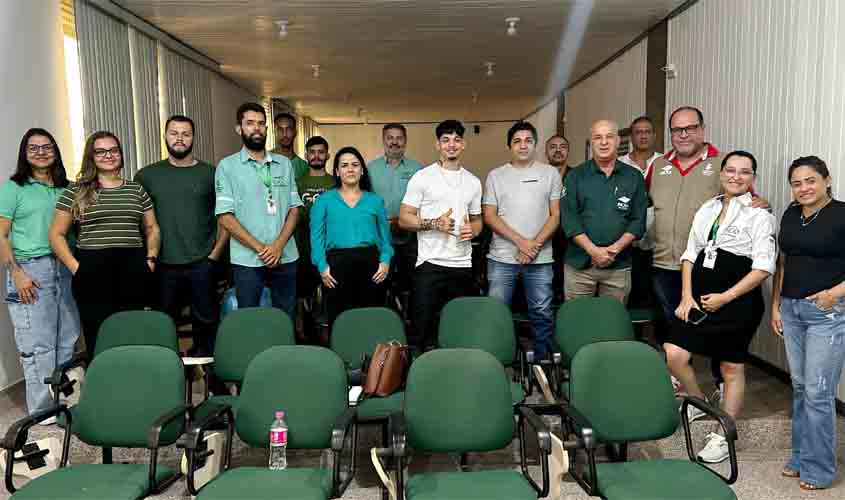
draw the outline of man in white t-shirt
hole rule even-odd
[[[412,297],[414,322],[408,339],[411,348],[418,353],[435,345],[436,326],[438,313],[447,302],[457,297],[478,294],[472,275],[472,241],[482,230],[481,203],[482,189],[479,179],[461,166],[460,159],[465,147],[463,136],[466,128],[457,120],[446,120],[436,127],[436,146],[440,157],[438,161],[414,174],[410,180],[400,208],[399,225],[404,229],[417,233],[418,252]]]
[[[510,305],[518,277],[522,277],[529,318],[534,338],[534,354],[539,358],[545,357],[548,351],[548,342],[553,333],[552,291],[553,273],[553,252],[551,240],[559,225],[562,184],[561,176],[554,167],[534,160],[538,135],[534,126],[527,122],[522,121],[514,124],[508,132],[507,139],[511,154],[510,162],[491,171],[487,176],[482,208],[485,222],[493,231],[488,260],[489,295]]]

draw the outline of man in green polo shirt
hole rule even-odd
[[[238,307],[258,307],[264,284],[270,287],[272,306],[283,310],[292,318],[294,313],[298,251],[293,236],[302,202],[297,191],[291,164],[288,159],[265,150],[267,125],[265,110],[258,103],[245,103],[238,108],[236,119],[236,132],[242,136],[243,149],[221,160],[215,174],[216,205],[215,212],[221,224],[231,234],[230,253]]]
[[[407,135],[405,126],[399,123],[389,123],[383,126],[382,135],[385,154],[370,162],[367,167],[373,190],[377,194],[384,200],[387,216],[391,225],[392,243],[395,253],[392,261],[391,286],[402,298],[404,307],[407,308],[407,296],[412,286],[412,279],[417,259],[417,242],[415,233],[401,229],[398,224],[399,208],[407,190],[408,182],[415,173],[423,168],[421,164],[415,160],[406,157]]]
[[[647,198],[643,176],[638,170],[617,160],[617,153],[620,141],[617,123],[607,120],[599,120],[592,125],[590,139],[593,158],[570,172],[565,179],[563,227],[566,235],[573,243],[567,247],[564,273],[565,299],[569,300],[583,296],[608,295],[625,304],[631,285],[631,264],[630,245],[645,233]]]
[[[271,152],[283,156],[291,162],[293,168],[295,180],[303,176],[308,174],[309,167],[307,162],[294,153],[294,147],[295,141],[297,134],[297,128],[296,118],[288,113],[278,113],[274,119],[274,128],[277,145]]]

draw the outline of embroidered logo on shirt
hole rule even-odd
[[[702,172],[702,175],[707,176],[712,176],[714,173],[714,171],[712,163],[708,163],[704,168]]]
[[[631,199],[625,196],[623,196],[618,198],[617,207],[618,210],[628,210]]]
[[[673,166],[671,165],[667,165],[663,167],[662,167],[661,171],[659,175],[670,175],[672,174]]]

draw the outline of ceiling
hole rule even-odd
[[[684,2],[679,0],[320,0],[112,0],[220,63],[222,72],[259,95],[280,97],[321,123],[412,121],[438,121],[448,116],[470,121],[519,119],[554,97],[569,82],[588,72]],[[520,17],[517,36],[507,36],[505,18]],[[288,37],[280,39],[275,20],[289,19]],[[494,75],[487,77],[484,62],[495,62]],[[320,64],[320,78],[313,78],[312,64]]]

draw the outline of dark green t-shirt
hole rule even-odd
[[[322,193],[335,188],[335,181],[334,177],[329,175],[319,176],[304,175],[296,180],[297,190],[303,202],[303,208],[300,212],[300,215],[295,236],[297,247],[300,253],[300,259],[304,255],[310,263],[310,210],[316,200]]]
[[[156,216],[161,232],[161,247],[160,260],[167,264],[185,264],[197,261],[209,255],[215,243],[216,233],[214,167],[206,162],[200,161],[190,167],[174,167],[167,159],[144,167],[136,174],[135,180],[145,188],[154,203]]]

